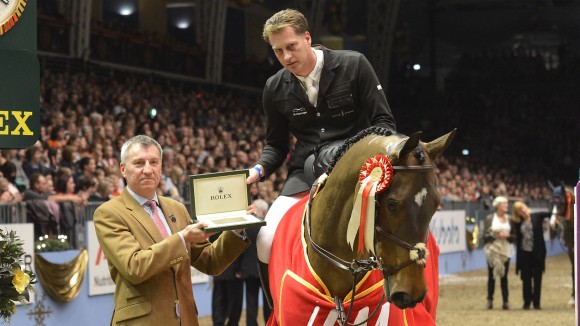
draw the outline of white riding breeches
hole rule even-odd
[[[264,263],[269,263],[272,242],[278,225],[282,218],[288,210],[291,207],[309,193],[307,191],[290,196],[279,196],[273,203],[266,215],[265,219],[267,224],[261,228],[257,236],[257,243],[256,241],[258,259]]]

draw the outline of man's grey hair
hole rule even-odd
[[[140,145],[146,148],[152,145],[156,146],[161,154],[160,156],[161,160],[163,156],[163,151],[161,145],[154,139],[148,136],[144,135],[138,135],[133,137],[128,140],[122,145],[121,152],[121,163],[126,164],[127,155],[128,151],[135,145]]]

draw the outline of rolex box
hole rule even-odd
[[[191,200],[190,211],[192,219],[196,222],[204,222],[209,225],[203,229],[206,232],[217,232],[226,230],[241,229],[252,227],[257,227],[265,225],[266,221],[253,215],[246,214],[246,209],[251,203],[250,186],[246,184],[246,179],[249,174],[249,170],[237,170],[232,171],[192,175],[189,176],[189,180]]]

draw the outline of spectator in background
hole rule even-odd
[[[112,198],[113,187],[112,183],[108,180],[106,179],[102,179],[98,184],[95,192],[91,194],[88,198],[89,203],[90,202],[104,202]]]
[[[516,201],[512,207],[513,215],[513,223],[516,239],[516,274],[521,273],[520,276],[523,286],[523,309],[528,310],[533,302],[534,309],[541,309],[541,298],[542,276],[545,269],[546,247],[543,232],[543,222],[551,216],[551,212],[540,212],[532,213],[527,205],[521,201]]]
[[[178,188],[173,185],[170,178],[165,178],[162,176],[160,180],[159,185],[157,191],[158,195],[161,196],[169,197],[175,200],[180,201],[181,201],[181,197],[178,191]]]
[[[0,176],[0,203],[16,203],[22,201],[22,196],[16,187],[11,183],[10,183],[8,179]]]
[[[112,195],[113,197],[117,196],[121,194],[122,190],[125,186],[123,178],[121,176],[120,171],[118,165],[117,167],[113,166],[110,166],[110,167],[106,169],[106,179],[107,179],[112,183],[114,188],[113,189]]]
[[[47,149],[48,161],[48,167],[51,175],[55,175],[57,170],[58,170],[61,165],[62,155],[62,149],[56,148],[49,148]]]
[[[3,150],[1,153],[4,155],[0,155],[0,171],[4,177],[8,179],[8,181],[16,187],[20,192],[30,187],[30,184],[27,176],[22,167],[23,156],[24,150],[8,149],[10,150]]]
[[[66,145],[62,150],[62,154],[61,159],[59,163],[59,167],[65,167],[70,169],[74,172],[75,167],[77,162],[79,158],[78,156],[78,152],[76,151],[76,147],[72,145]]]
[[[95,176],[96,168],[96,162],[94,158],[92,157],[82,157],[78,162],[78,168],[77,172],[75,176],[75,181],[77,184],[81,177],[83,177],[86,179],[90,179],[94,181],[96,184],[96,174]]]
[[[22,164],[22,167],[28,178],[35,173],[39,173],[43,175],[46,175],[50,173],[49,169],[42,160],[44,150],[43,150],[42,145],[38,142],[33,146],[29,147],[25,152],[25,158]]]
[[[75,193],[79,195],[80,197],[88,199],[96,190],[97,183],[96,182],[94,177],[87,176],[83,175],[81,175],[75,183]]]
[[[27,215],[27,222],[34,224],[34,234],[36,240],[41,236],[48,235],[50,236],[59,234],[59,222],[60,216],[59,207],[55,200],[49,199],[48,184],[45,176],[37,172],[30,175],[31,188],[24,191],[23,195],[23,199],[26,203]]]
[[[490,210],[492,208],[493,196],[491,193],[491,190],[488,184],[483,184],[477,200],[482,204],[484,209],[486,210]]]
[[[69,200],[59,202],[60,220],[60,233],[67,236],[69,242],[74,248],[78,248],[76,227],[81,221],[77,219],[82,218],[81,207],[86,204],[86,197],[82,197],[76,194],[75,193],[75,183],[71,169],[61,168],[57,173],[55,179],[54,186],[56,193],[62,196],[68,195],[72,198],[79,198],[75,201]]]
[[[510,217],[507,213],[508,209],[508,201],[506,197],[502,196],[497,196],[492,203],[495,209],[495,213],[487,215],[484,225],[484,251],[487,259],[488,271],[487,309],[493,309],[493,300],[495,288],[495,281],[500,279],[503,303],[502,308],[505,310],[509,309],[509,302],[508,275],[510,259],[513,254],[513,246],[512,244],[515,239],[512,226],[510,222]]]
[[[23,184],[18,185],[17,180],[17,165],[13,161],[19,162],[14,158],[17,154],[17,150],[4,150],[0,152],[0,175],[2,182],[0,185],[2,192],[3,192],[1,201],[12,203],[23,201],[22,200],[21,188],[23,190],[28,187]],[[29,181],[23,171],[24,177],[27,184]]]
[[[54,125],[51,130],[50,137],[47,141],[48,148],[52,148],[63,149],[66,144],[65,129],[62,125]]]
[[[100,163],[106,168],[112,167],[118,167],[119,163],[117,158],[115,155],[114,147],[110,144],[106,144],[104,147],[103,159]]]
[[[95,169],[95,181],[100,182],[106,178],[106,171],[104,167],[100,166],[97,165]]]

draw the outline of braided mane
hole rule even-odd
[[[382,136],[389,136],[395,133],[393,130],[387,128],[375,126],[372,126],[368,128],[361,131],[354,136],[348,139],[339,147],[337,151],[333,157],[329,166],[327,170],[327,174],[330,174],[333,169],[335,165],[338,161],[350,147],[360,140],[369,135],[374,134]]]

